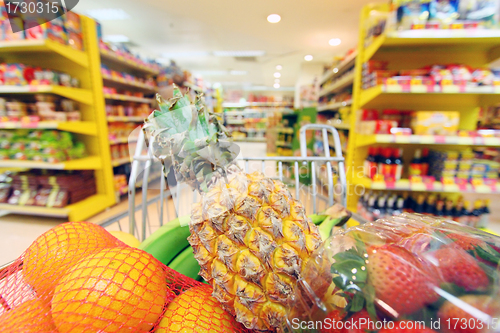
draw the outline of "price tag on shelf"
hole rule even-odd
[[[424,136],[420,136],[420,138],[419,142],[423,144],[433,144],[435,141],[435,136],[427,135],[422,135]]]
[[[460,87],[452,83],[454,82],[450,80],[442,80],[441,83],[441,92],[444,93],[459,93],[460,91]]]
[[[428,189],[421,176],[411,176],[410,181],[410,186],[411,190],[416,191],[424,191],[428,190]]]
[[[468,137],[458,137],[457,140],[457,144],[462,145],[468,145],[472,144],[472,138]]]
[[[393,93],[398,93],[403,91],[403,86],[400,85],[395,79],[391,78],[387,78],[385,84],[385,88],[386,92]]]
[[[443,177],[442,180],[443,187],[443,191],[448,192],[457,192],[459,191],[459,187],[456,185],[455,180],[453,177]]]

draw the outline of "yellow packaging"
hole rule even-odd
[[[460,117],[459,112],[453,111],[448,111],[444,112],[440,111],[415,111],[412,115],[411,126],[415,135],[456,135],[458,128]]]

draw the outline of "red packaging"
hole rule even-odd
[[[375,123],[375,127],[374,134],[390,134],[391,128],[396,127],[398,126],[396,121],[388,120],[376,120]]]
[[[81,33],[69,32],[68,35],[68,45],[77,50],[84,50],[84,45],[83,38]]]
[[[68,31],[69,32],[73,32],[79,34],[81,34],[82,31],[81,26],[81,20],[79,15],[71,11],[67,11],[66,15],[65,26]]]
[[[403,76],[413,76],[411,77],[420,76],[428,76],[430,73],[430,68],[420,68],[422,69],[403,70],[400,71],[400,75]]]

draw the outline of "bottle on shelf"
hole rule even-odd
[[[412,176],[421,176],[423,175],[422,170],[423,163],[422,162],[422,150],[418,148],[415,152],[414,156],[409,167],[409,175]]]
[[[453,217],[453,219],[455,222],[459,222],[462,217],[463,212],[463,208],[464,204],[461,197],[457,200]]]
[[[386,215],[389,216],[395,215],[396,207],[396,202],[397,198],[396,194],[395,194],[388,196],[386,203]]]
[[[403,194],[404,206],[404,212],[408,212],[409,213],[413,212],[413,200],[411,196],[406,192]]]
[[[439,198],[436,203],[435,208],[435,215],[438,217],[444,217],[445,215],[445,209],[444,207],[445,203],[444,199],[440,198]]]
[[[422,175],[425,176],[429,175],[429,150],[428,148],[424,148],[423,150],[422,163],[421,169],[422,171]]]
[[[472,226],[477,228],[480,222],[481,217],[483,212],[483,203],[481,200],[477,200],[475,201],[474,202],[473,209],[470,216],[469,217],[469,224]]]
[[[393,214],[395,215],[399,215],[403,213],[405,210],[404,206],[405,204],[405,200],[402,196],[398,196],[396,203],[396,208]]]
[[[393,150],[393,160],[392,158],[393,171],[394,181],[398,181],[401,179],[404,161],[403,162],[402,156],[403,150],[399,148],[397,148]]]
[[[427,199],[424,204],[424,214],[427,215],[435,215],[436,209],[436,196],[432,194],[428,196]]]
[[[413,208],[413,211],[416,213],[422,214],[424,213],[425,203],[425,198],[424,194],[419,194]]]
[[[368,150],[368,155],[364,163],[364,175],[372,180],[373,178],[377,172],[377,157],[378,149],[375,147],[370,147]]]
[[[452,200],[448,198],[445,202],[444,214],[444,218],[451,220],[453,220],[453,218],[455,214],[455,209],[453,200]]]
[[[490,201],[490,199],[483,200],[481,212],[481,216],[478,223],[477,227],[482,228],[484,228],[488,226],[490,213],[489,207]]]
[[[393,166],[393,161],[391,157],[392,153],[392,149],[390,148],[385,148],[383,149],[382,150],[382,157],[379,161],[379,173],[383,176],[384,180],[392,180],[393,178],[392,173],[393,175],[393,169],[392,164]]]
[[[463,203],[463,205],[461,215],[458,221],[460,223],[464,225],[469,225],[470,216],[471,216],[473,208],[472,209],[471,203],[469,200],[465,200]]]
[[[374,210],[373,209],[374,219],[375,220],[379,219],[385,216],[386,212],[386,196],[384,195],[380,195],[376,201],[376,206]]]
[[[374,212],[377,208],[376,203],[376,197],[373,193],[369,198],[367,208],[366,219],[370,221],[374,221]]]

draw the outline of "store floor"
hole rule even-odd
[[[63,219],[56,219],[47,217],[27,216],[10,214],[8,215],[0,216],[0,266],[13,260],[20,256],[25,249],[42,233],[59,224],[66,221]],[[121,202],[113,207],[87,220],[98,224],[112,220],[116,220],[105,228],[108,230],[118,230],[129,231],[128,203],[126,195]],[[154,203],[148,206],[147,212],[146,237],[160,227],[159,210],[158,203]],[[244,156],[260,157],[265,156],[266,146],[262,143],[240,143],[242,154]],[[492,200],[490,224],[490,229],[495,232],[500,234],[500,200]],[[188,194],[184,191],[179,200],[180,211],[180,215],[188,214],[190,209],[190,204],[193,199],[192,194]],[[175,217],[175,206],[173,200],[169,198],[166,202],[164,213],[164,224]],[[142,211],[137,211],[135,215],[137,223],[137,230],[142,231]],[[159,195],[159,190],[153,189],[149,189],[147,197],[149,200]],[[473,198],[486,199],[489,195],[465,195],[466,199]],[[139,205],[142,201],[142,193],[139,191],[136,196],[136,204]],[[260,162],[255,162],[254,165],[250,165],[250,169],[260,169]],[[124,217],[118,220],[115,218],[120,215]],[[143,232],[138,232],[140,238]],[[273,167],[267,169],[273,169]]]

